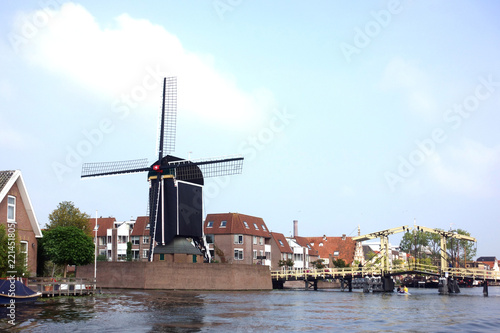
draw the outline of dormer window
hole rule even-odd
[[[221,221],[220,226],[220,228],[225,228],[227,223],[227,221]]]
[[[150,229],[150,224],[148,223],[145,228],[146,229]]]
[[[253,223],[254,226],[256,230],[260,230],[259,229],[256,223]]]
[[[245,221],[243,221],[244,225],[246,229],[249,229],[249,226],[247,222]]]
[[[284,245],[282,241],[283,240],[278,240],[280,245],[280,246],[284,247]]]
[[[262,230],[267,231],[266,227],[263,225],[261,225],[262,229]]]
[[[213,221],[209,221],[207,224],[207,228],[212,228],[213,226]]]

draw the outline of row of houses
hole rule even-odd
[[[364,264],[366,253],[379,251],[378,244],[364,245],[357,243],[345,235],[338,237],[301,237],[298,233],[298,221],[294,221],[293,233],[289,238],[281,233],[271,231],[262,218],[238,213],[224,213],[220,214],[208,214],[203,225],[204,232],[213,261],[234,264],[253,264],[266,265],[273,269],[278,269],[284,261],[291,260],[294,268],[307,268],[320,258],[326,266],[333,267],[340,258],[347,264],[358,262]],[[20,251],[25,254],[29,275],[36,276],[38,240],[42,235],[24,180],[19,169],[10,171],[0,171],[0,224],[6,227],[14,225],[20,242]],[[150,242],[150,232],[149,217],[141,216],[136,219],[121,222],[112,217],[89,219],[89,227],[97,233],[98,255],[107,260],[114,261],[126,260],[127,243],[132,242],[132,260],[147,261],[149,256]],[[498,260],[494,257],[479,257],[474,265],[486,269],[499,270]],[[391,259],[405,259],[405,255],[393,248]]]
[[[236,264],[250,264],[265,265],[273,269],[278,269],[287,261],[293,261],[293,268],[306,268],[311,267],[313,262],[322,259],[324,265],[333,267],[338,259],[342,259],[346,264],[351,264],[356,261],[364,262],[364,255],[362,251],[356,255],[356,242],[344,235],[340,237],[302,237],[298,235],[298,221],[294,221],[294,232],[292,236],[288,237],[281,233],[271,231],[262,218],[238,213],[223,213],[219,214],[207,214],[203,227],[209,251],[213,262]],[[133,260],[147,261],[149,256],[150,242],[150,232],[149,217],[141,216],[134,220],[119,222],[113,217],[90,219],[89,225],[93,230],[97,226],[98,254],[111,261],[126,260],[127,241],[132,243],[132,256]]]

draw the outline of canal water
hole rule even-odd
[[[365,294],[360,291],[344,292],[337,290],[306,291],[302,290],[280,290],[253,292],[193,292],[173,291],[103,290],[101,295],[81,297],[59,297],[39,300],[35,304],[16,307],[15,327],[7,322],[7,308],[0,308],[0,331],[45,332],[55,333],[60,332],[269,332],[273,331],[290,332],[334,332],[338,331],[367,332],[381,331],[388,332],[500,332],[500,287],[489,287],[489,297],[483,297],[482,288],[462,289],[462,293],[448,296],[439,295],[437,289],[410,289],[411,295],[403,296],[392,293],[373,293]]]

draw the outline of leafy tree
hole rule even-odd
[[[401,251],[408,253],[412,255],[416,258],[420,257],[422,254],[422,247],[428,247],[430,239],[430,234],[426,232],[422,232],[414,230],[411,232],[406,232],[403,236],[400,243],[400,247]]]
[[[49,222],[47,225],[47,229],[52,229],[59,226],[65,227],[69,226],[73,226],[85,232],[88,236],[92,236],[93,228],[89,226],[89,222],[90,216],[86,213],[80,211],[78,207],[77,209],[72,201],[62,201],[58,206],[49,216]]]
[[[132,244],[131,242],[127,242],[126,257],[126,261],[132,261]]]
[[[19,237],[16,231],[14,238],[9,237],[6,227],[2,224],[0,227],[0,277],[8,277],[7,271],[15,271],[17,276],[28,275],[28,270],[26,264],[26,258],[25,254],[20,251],[20,246]],[[12,258],[8,256],[14,254],[15,263],[14,268],[10,266]],[[14,239],[14,242],[11,241]]]
[[[285,266],[286,267],[290,268],[294,266],[294,261],[292,259],[289,259],[285,260],[279,260],[278,265],[281,267]]]
[[[457,263],[463,266],[464,260],[472,261],[476,254],[476,250],[475,243],[470,241],[451,238],[449,238],[447,242],[447,246],[448,252],[450,259],[453,263]],[[461,235],[470,236],[470,233],[465,230],[461,229],[451,230]]]
[[[92,237],[85,234],[82,230],[72,226],[59,226],[49,230],[45,230],[44,235],[45,239],[43,243],[44,249],[48,258],[58,265],[64,265],[64,277],[66,277],[67,269],[67,265],[85,265],[94,261],[94,245]]]
[[[324,264],[324,259],[318,259],[318,260],[311,262],[312,266],[317,269],[322,269],[326,267]]]
[[[336,267],[340,268],[349,267],[343,259],[338,259],[336,260],[332,260],[332,262],[335,268]]]

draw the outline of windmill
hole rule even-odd
[[[149,190],[149,211],[151,240],[150,245],[149,261],[152,261],[156,242],[160,246],[165,246],[171,243],[176,237],[191,238],[197,247],[201,250],[205,257],[209,256],[203,241],[202,218],[203,209],[202,200],[202,188],[204,184],[204,178],[238,174],[242,172],[243,159],[242,155],[220,157],[197,160],[186,160],[169,154],[175,150],[175,141],[177,106],[177,77],[172,77],[164,78],[162,106],[159,122],[158,158],[153,164],[144,159],[111,162],[85,163],[82,167],[82,178],[114,175],[144,172],[148,172]]]

